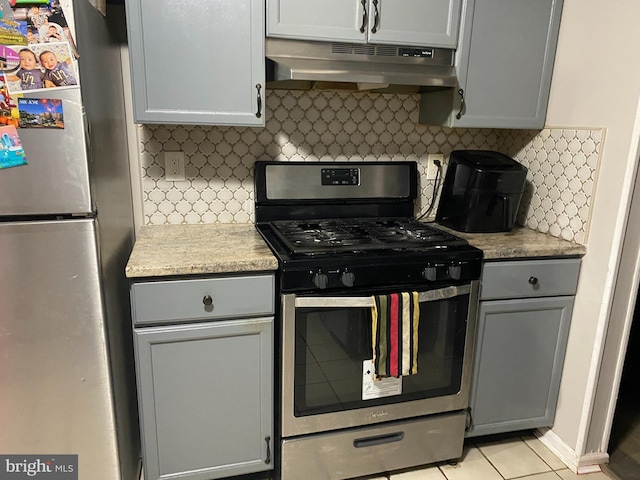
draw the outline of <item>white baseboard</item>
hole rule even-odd
[[[609,463],[609,457],[608,453],[604,452],[598,452],[594,453],[586,454],[579,458],[578,462],[578,466],[577,473],[582,474],[597,472],[601,471],[600,465]]]
[[[552,431],[548,429],[537,429],[534,433],[543,444],[548,448],[571,470],[577,474],[584,474],[597,472],[601,471],[600,465],[605,464],[609,462],[609,456],[607,452],[599,453],[601,452],[587,454],[580,456],[557,435]]]

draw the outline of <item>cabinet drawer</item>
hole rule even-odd
[[[361,477],[367,475],[457,458],[463,453],[463,434],[466,417],[465,412],[458,412],[433,415],[408,421],[390,422],[377,426],[348,429],[327,434],[306,436],[283,440],[281,457],[304,459],[303,461],[283,462],[280,480],[297,480],[309,478],[309,472],[314,472],[314,478],[324,478],[329,479]]]
[[[157,324],[198,319],[236,318],[274,313],[274,275],[255,275],[248,276],[134,283],[131,290],[133,309],[133,325]]]
[[[492,262],[485,263],[483,268],[480,300],[566,295],[574,295],[576,291],[581,259],[558,259],[556,260],[543,260]]]

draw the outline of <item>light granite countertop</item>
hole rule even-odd
[[[139,232],[125,271],[128,278],[154,277],[205,274],[250,272],[255,271],[274,271],[278,269],[278,262],[255,228],[254,224],[208,224],[206,225],[177,225],[143,226]]]
[[[493,233],[466,233],[457,231],[438,225],[433,226],[454,234],[465,239],[472,245],[484,251],[484,260],[500,260],[542,257],[583,256],[586,252],[586,246],[565,240],[524,227],[516,227],[511,232]]]
[[[204,224],[198,225],[180,225],[142,226],[126,268],[126,277],[136,278],[264,271],[274,271],[278,269],[278,262],[255,228],[254,224]],[[526,228],[519,227],[507,233],[472,234],[454,231],[438,225],[433,225],[468,240],[473,245],[483,250],[485,260],[498,260],[568,256],[583,256],[586,252],[586,247]]]

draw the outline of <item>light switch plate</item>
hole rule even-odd
[[[164,152],[165,168],[165,179],[168,181],[183,181],[186,179],[185,172],[185,167],[184,152],[175,151],[171,152]]]

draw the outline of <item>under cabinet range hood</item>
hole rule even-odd
[[[451,49],[406,46],[317,42],[282,39],[266,38],[267,73],[267,88],[280,89],[325,90],[364,90],[403,93],[420,93],[426,89],[455,87],[457,81],[453,64],[455,50]]]

